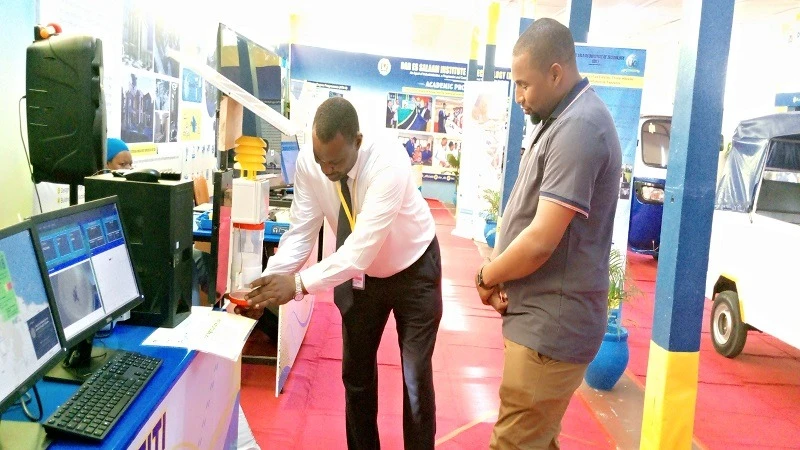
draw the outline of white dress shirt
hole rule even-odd
[[[404,148],[394,140],[368,141],[365,137],[358,152],[357,162],[347,175],[356,217],[356,224],[352,233],[335,253],[299,273],[307,292],[314,294],[332,288],[362,273],[376,278],[386,278],[408,268],[425,252],[435,235],[435,224],[429,208],[416,186],[409,159]],[[307,261],[325,217],[336,231],[341,204],[335,182],[329,180],[315,161],[311,145],[306,145],[299,153],[296,165],[294,196],[291,208],[290,228],[282,235],[277,253],[269,258],[264,274],[296,272]]]

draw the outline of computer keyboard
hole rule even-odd
[[[65,435],[101,441],[110,431],[160,366],[162,361],[158,358],[146,356],[139,353],[117,350],[106,363],[81,385],[80,389],[67,401],[60,406],[43,424],[47,432],[56,435]]]

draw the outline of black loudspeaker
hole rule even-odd
[[[68,36],[56,35],[47,39],[36,41],[27,48],[26,69],[27,125],[31,161],[35,182],[50,182],[76,185],[83,184],[84,177],[92,175],[105,167],[106,151],[106,116],[102,82],[103,72],[102,41],[88,36]]]
[[[131,318],[127,323],[171,328],[180,323],[190,313],[192,301],[193,263],[192,253],[193,243],[192,223],[193,195],[193,185],[191,181],[176,181],[160,180],[156,182],[138,182],[106,174],[85,178],[86,201],[117,195],[119,199],[120,214],[126,231],[131,251],[131,256],[144,296],[144,302],[131,311]]]

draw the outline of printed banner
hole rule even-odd
[[[198,352],[192,361],[139,431],[129,446],[128,450],[161,450],[185,448],[235,448],[235,441],[231,441],[229,429],[238,425],[238,398],[240,387],[241,358],[235,362],[219,356]]]
[[[389,133],[407,153],[417,175],[417,182],[425,197],[438,199],[451,204],[456,202],[455,184],[463,138],[464,106],[463,97],[467,71],[467,64],[345,52],[297,45],[292,45],[291,82],[292,119],[303,132],[298,140],[302,145],[310,136],[311,123],[317,106],[329,96],[343,96],[353,103],[359,113],[361,128],[367,135]],[[496,80],[509,80],[510,70],[500,68],[495,71]]]
[[[645,50],[621,48],[597,47],[577,45],[576,50],[578,67],[581,74],[589,79],[595,91],[605,103],[609,110],[615,123],[622,150],[622,166],[620,170],[620,191],[612,238],[614,247],[619,249],[622,255],[626,256],[631,202],[631,178],[638,141],[638,131],[646,54]]]
[[[505,156],[509,110],[508,83],[501,81],[488,82],[480,81],[471,81],[466,84],[464,99],[465,111],[463,151],[461,152],[456,219],[456,225],[453,234],[463,237],[485,242],[483,230],[489,205],[482,199],[492,191],[499,193],[502,185],[502,167]]]

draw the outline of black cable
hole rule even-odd
[[[23,99],[27,99],[24,95],[19,99],[18,106],[18,116],[20,137],[23,148],[25,153],[26,159],[31,177],[31,181],[33,182],[33,187],[38,201],[40,213],[44,212],[42,206],[41,199],[34,178],[32,170],[32,166],[30,158],[25,142],[23,133],[22,124],[21,104]]]
[[[113,170],[106,168],[102,168],[104,169],[101,169],[92,174],[91,176],[95,176],[100,174],[111,173],[112,171]]]
[[[24,414],[29,420],[33,422],[37,422],[41,420],[43,416],[43,409],[41,399],[36,385],[32,387],[34,394],[39,412],[38,417],[34,417],[32,413],[28,409],[26,402],[21,402],[22,409]]]

